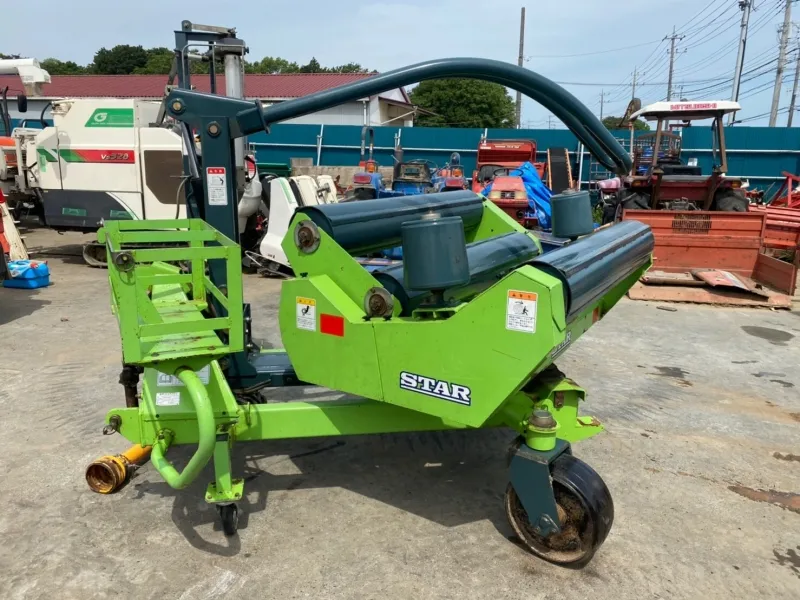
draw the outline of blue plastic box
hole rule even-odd
[[[7,264],[10,277],[2,281],[3,287],[10,288],[35,289],[37,288],[46,287],[50,284],[50,274],[48,265],[44,261],[24,260],[12,261]]]

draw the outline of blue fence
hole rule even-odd
[[[375,127],[375,148],[374,157],[381,165],[391,166],[396,140],[403,148],[407,159],[427,159],[441,165],[447,162],[452,152],[459,152],[466,169],[470,174],[475,166],[478,143],[485,131],[489,139],[535,139],[539,145],[540,157],[543,161],[548,147],[566,147],[572,151],[577,150],[577,139],[567,130],[468,129]],[[356,126],[312,125],[274,125],[270,134],[257,134],[248,138],[249,142],[255,146],[259,162],[289,163],[290,158],[313,158],[314,164],[333,166],[353,166],[358,165],[361,139],[361,127]]]
[[[569,150],[573,159],[573,173],[576,177],[579,171],[577,163],[578,141],[569,130],[544,130],[405,128],[375,127],[375,159],[384,166],[392,166],[392,154],[397,140],[404,149],[406,158],[428,159],[440,165],[447,161],[451,152],[458,151],[468,173],[474,169],[478,143],[485,133],[489,139],[532,139],[537,141],[540,160],[544,160],[548,148],[563,147]],[[249,141],[254,145],[259,162],[289,163],[291,158],[311,158],[314,165],[341,166],[355,166],[359,159],[361,126],[290,125],[274,125],[269,133],[250,136]],[[726,129],[729,175],[749,177],[756,186],[765,187],[781,178],[782,171],[800,173],[800,128],[775,128],[734,127]],[[695,126],[683,130],[684,158],[697,158],[703,172],[710,172],[712,161],[712,133],[709,126]],[[586,153],[583,160],[582,180],[589,180],[590,156]],[[613,132],[621,141],[630,138],[627,129]]]
[[[404,149],[406,158],[428,159],[442,166],[453,151],[459,151],[468,174],[474,169],[479,140],[484,134],[490,139],[532,139],[537,141],[540,160],[545,160],[547,148],[564,147],[572,153],[574,177],[578,174],[578,141],[569,130],[550,130],[411,128],[375,127],[375,157],[383,166],[391,166],[394,147],[398,141]],[[273,125],[270,134],[262,133],[248,137],[250,142],[255,146],[258,162],[289,163],[291,158],[311,158],[314,164],[333,166],[356,166],[359,160],[361,127],[334,125],[284,125]],[[783,171],[800,173],[800,128],[733,127],[726,129],[729,175],[749,177],[755,186],[766,187],[780,179]],[[712,132],[709,126],[695,126],[682,130],[684,159],[697,158],[703,172],[710,172],[712,161]],[[582,180],[587,181],[590,176],[590,157],[587,152],[583,157]],[[627,129],[613,132],[621,141],[630,138]],[[18,120],[12,119],[12,126],[18,125]],[[33,122],[30,127],[39,127],[38,122]]]

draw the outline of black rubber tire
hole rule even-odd
[[[352,192],[352,198],[357,201],[370,200],[377,198],[377,191],[375,188],[367,187],[361,187],[357,188],[354,188]]]
[[[604,204],[602,212],[602,225],[612,223],[616,220],[617,214],[617,204]]]
[[[643,192],[629,191],[627,193],[623,192],[621,199],[622,208],[633,210],[650,210],[651,195]]]
[[[713,210],[729,212],[747,212],[749,209],[749,202],[746,196],[741,190],[727,189],[719,191],[716,195],[712,208]]]
[[[553,488],[562,523],[562,533],[541,537],[534,532],[528,516],[511,483],[506,487],[505,506],[507,519],[522,543],[531,553],[551,563],[567,566],[580,567],[588,563],[605,540],[613,524],[614,508],[610,492],[600,476],[584,462],[569,454],[561,454],[551,466]]]
[[[236,535],[238,528],[238,508],[236,504],[230,503],[232,504],[222,504],[217,506],[221,521],[223,531],[226,536],[231,536]]]

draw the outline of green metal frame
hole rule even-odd
[[[504,426],[516,430],[534,451],[549,453],[560,443],[576,442],[601,432],[603,427],[594,419],[577,415],[586,392],[550,365],[560,353],[612,307],[649,265],[643,267],[567,324],[561,282],[531,266],[522,266],[483,292],[451,309],[445,318],[399,317],[399,302],[392,319],[365,320],[362,306],[365,290],[380,285],[359,263],[322,231],[318,251],[304,255],[294,247],[291,231],[308,217],[297,214],[283,246],[299,277],[283,283],[279,316],[282,336],[299,379],[357,395],[363,399],[269,404],[238,404],[218,360],[225,354],[241,350],[242,340],[240,253],[237,246],[199,220],[107,222],[99,237],[108,247],[113,308],[119,320],[125,362],[145,367],[140,406],[110,410],[107,417],[130,442],[153,447],[152,463],[169,485],[178,489],[188,486],[213,457],[216,478],[207,488],[205,500],[218,503],[236,502],[243,495],[243,481],[231,475],[230,452],[234,442]],[[473,403],[466,407],[398,388],[398,369],[416,370],[470,385]],[[535,335],[510,331],[496,325],[503,319],[508,289],[537,293],[539,327]],[[344,318],[346,334],[342,337],[299,329],[295,324],[297,297],[314,298],[317,312]],[[484,201],[482,222],[466,236],[472,242],[522,228],[491,202]],[[166,457],[169,446],[196,444],[198,449],[180,473]],[[226,260],[228,290],[217,290],[205,275],[209,260]],[[534,410],[545,410],[555,418],[555,427],[535,427],[529,422]],[[186,242],[189,247],[125,250],[125,244],[163,243]],[[209,318],[207,297],[214,297],[228,314]],[[191,273],[185,273],[156,259],[191,262]]]
[[[119,321],[124,363],[151,366],[174,371],[177,367],[191,367],[196,370],[214,358],[244,349],[244,329],[240,247],[198,218],[177,220],[107,221],[98,234],[99,241],[106,244],[110,280],[112,292],[112,309]],[[221,290],[206,276],[206,268],[216,262],[224,262],[228,277],[227,287]],[[190,264],[191,272],[185,273],[178,268],[159,261],[184,262]],[[214,309],[225,313],[207,319],[203,313],[211,308],[212,297],[215,302]],[[141,245],[185,245],[181,247],[141,247]]]

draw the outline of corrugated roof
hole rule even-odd
[[[44,97],[51,98],[111,97],[120,98],[162,98],[167,80],[167,75],[53,75],[51,84],[45,84],[43,90]],[[372,74],[318,73],[313,74],[245,74],[245,94],[247,98],[279,99],[300,97],[370,77]],[[24,88],[16,75],[0,75],[0,89],[9,86],[9,96],[13,97]],[[207,75],[195,75],[191,82],[201,91],[209,91],[209,80]],[[224,76],[217,76],[218,89],[224,90],[225,82]]]

